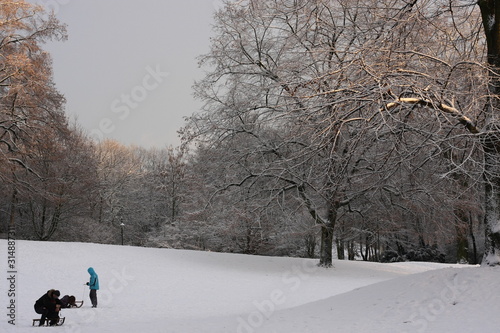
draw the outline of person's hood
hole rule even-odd
[[[53,295],[57,295],[58,298],[60,296],[60,294],[59,290],[51,289],[47,292],[47,293],[50,298],[53,298]]]
[[[91,267],[88,268],[88,273],[91,275],[95,275],[95,272],[93,268]]]

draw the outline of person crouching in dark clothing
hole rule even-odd
[[[66,295],[61,298],[60,297],[61,304],[61,308],[69,308],[78,306],[75,304],[76,300],[75,296],[71,295],[72,296]]]
[[[45,294],[37,300],[34,306],[35,312],[41,315],[39,326],[43,326],[46,320],[49,320],[49,325],[52,326],[56,325],[59,319],[59,312],[61,305],[61,303],[59,299],[60,293],[58,290],[51,289]]]

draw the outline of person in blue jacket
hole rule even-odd
[[[97,290],[99,290],[99,281],[98,276],[92,267],[89,267],[87,271],[90,275],[90,280],[85,284],[89,286],[90,292],[89,296],[92,304],[92,308],[96,308],[98,303],[97,302]]]

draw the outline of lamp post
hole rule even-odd
[[[121,230],[121,245],[124,245],[124,228],[125,224],[123,222],[120,224]]]

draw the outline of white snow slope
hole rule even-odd
[[[6,240],[0,240],[0,259],[4,273],[0,287],[0,304],[3,311],[0,332],[31,332],[35,330],[55,330],[61,332],[106,333],[127,332],[224,333],[357,332],[454,332],[500,332],[500,268],[492,268],[424,263],[406,263],[384,264],[349,261],[335,261],[332,269],[317,268],[317,260],[251,256],[205,252],[75,243],[15,241],[15,262],[12,268],[8,267],[8,245]],[[32,328],[32,319],[40,317],[33,310],[33,303],[48,290],[52,288],[84,300],[83,308],[64,309],[61,314],[67,319],[62,327]],[[86,283],[89,277],[86,269],[91,266],[100,275],[99,308],[90,308]]]

